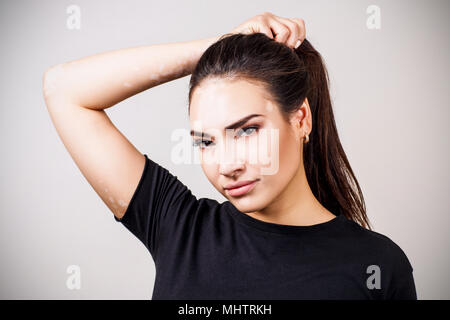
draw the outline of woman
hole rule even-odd
[[[417,299],[411,265],[401,248],[387,237],[371,230],[365,211],[363,196],[339,140],[331,106],[326,71],[320,55],[306,39],[304,20],[282,18],[266,12],[245,22],[226,35],[197,41],[138,47],[100,54],[50,68],[44,76],[44,95],[50,116],[65,146],[85,177],[112,212],[116,220],[121,222],[147,247],[155,262],[156,276],[152,299]],[[193,144],[199,148],[202,169],[213,186],[229,200],[222,203],[206,198],[197,199],[177,177],[136,149],[113,125],[103,110],[144,90],[191,73],[189,96],[189,115]],[[266,155],[269,161],[262,161],[261,155]]]

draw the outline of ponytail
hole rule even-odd
[[[349,219],[354,221],[366,228],[372,230],[368,219],[363,195],[361,189],[340,142],[335,122],[328,86],[329,80],[327,70],[319,52],[306,39],[295,51],[306,68],[308,89],[306,95],[311,108],[313,128],[310,134],[310,141],[304,145],[304,152],[303,156],[305,171],[311,190],[320,203],[330,211],[336,214],[342,214]]]

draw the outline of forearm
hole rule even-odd
[[[54,66],[48,70],[44,76],[44,95],[47,100],[54,98],[62,98],[84,107],[92,109],[106,109],[129,97],[152,87],[191,74],[200,57],[209,46],[218,40],[220,36],[198,40],[136,47],[116,50],[98,54]]]

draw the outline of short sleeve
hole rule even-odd
[[[413,269],[408,258],[402,249],[396,244],[393,242],[391,259],[393,260],[393,271],[389,287],[387,298],[390,300],[417,300],[417,296],[414,278],[413,273]]]
[[[150,159],[145,153],[145,165],[139,182],[127,208],[121,220],[114,216],[115,220],[121,223],[145,245],[156,262],[156,252],[158,248],[158,238],[161,231],[162,225],[167,220],[175,220],[182,212],[188,206],[192,207],[197,201],[196,197],[190,191],[177,177],[173,175],[166,169]]]

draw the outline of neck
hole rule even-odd
[[[277,198],[262,210],[253,212],[247,214],[255,218],[266,222],[287,225],[307,226],[325,222],[337,217],[323,207],[313,194],[307,180],[303,162],[300,163],[299,169],[288,185]]]

